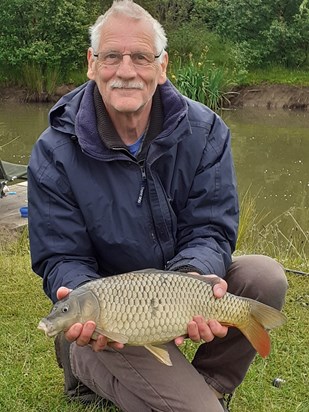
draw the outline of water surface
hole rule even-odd
[[[232,132],[232,144],[239,188],[241,196],[249,187],[252,194],[256,195],[258,211],[270,212],[270,218],[278,216],[288,210],[295,209],[300,216],[308,216],[309,194],[309,169],[308,165],[309,149],[309,130],[308,126],[309,112],[295,112],[280,110],[267,110],[246,108],[223,112],[222,116]],[[51,104],[24,104],[0,103],[0,155],[1,159],[23,164],[28,163],[32,147],[37,138],[47,125],[47,115]],[[308,231],[308,223],[305,217],[300,217],[304,222]]]

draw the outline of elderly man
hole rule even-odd
[[[181,95],[167,79],[168,55],[166,51],[166,37],[162,26],[142,8],[130,0],[116,1],[91,29],[91,47],[88,52],[88,82],[62,98],[50,112],[50,124],[34,147],[29,168],[29,221],[32,263],[34,271],[42,277],[45,292],[54,302],[66,296],[71,290],[93,279],[145,268],[153,268],[202,274],[206,276],[216,275],[221,280],[213,289],[217,299],[225,294],[228,286],[230,292],[256,299],[280,309],[284,301],[286,282],[281,266],[266,256],[248,256],[237,258],[232,263],[231,255],[235,248],[238,220],[238,205],[235,178],[230,146],[230,133],[223,121],[208,108]],[[256,351],[238,330],[228,329],[213,320],[206,320],[197,314],[188,325],[188,337],[197,342],[204,340],[190,364],[178,349],[184,338],[180,337],[168,345],[173,367],[161,364],[143,348],[124,346],[118,343],[108,344],[106,337],[101,335],[95,342],[91,338],[96,326],[93,321],[74,325],[55,342],[59,361],[64,368],[66,393],[73,398],[85,400],[92,394],[111,401],[124,411],[133,412],[163,411],[192,412],[221,412],[226,409],[223,398],[224,394],[231,394],[242,381]]]

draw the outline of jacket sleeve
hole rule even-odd
[[[34,271],[43,278],[43,287],[46,294],[55,302],[57,289],[62,285],[73,289],[86,282],[99,277],[97,264],[91,241],[88,236],[83,217],[70,190],[65,173],[53,158],[53,150],[46,147],[46,142],[39,140],[33,148],[28,169],[28,178],[29,232],[32,267]]]
[[[235,248],[237,236],[239,213],[236,181],[231,149],[230,131],[220,117],[216,116],[208,134],[199,166],[196,172],[188,198],[184,208],[178,213],[177,238],[177,248],[175,257],[167,263],[167,270],[196,271],[202,274],[215,274],[220,277],[224,277],[231,262],[231,255]]]

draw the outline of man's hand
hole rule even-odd
[[[102,335],[98,335],[97,340],[93,340],[92,336],[95,330],[96,326],[95,322],[91,321],[88,321],[84,323],[86,324],[76,323],[69,328],[65,333],[66,339],[70,342],[76,341],[77,345],[81,346],[85,346],[91,344],[93,351],[97,352],[105,349],[108,344],[116,349],[121,349],[125,346],[123,344],[116,342],[108,342],[108,338]],[[72,290],[65,287],[60,287],[57,292],[57,296],[58,300],[62,299],[70,293]]]
[[[190,339],[195,342],[200,342],[202,339],[206,342],[210,342],[216,337],[224,338],[229,330],[226,326],[222,326],[218,321],[212,320],[206,321],[203,316],[198,315],[193,317],[193,320],[188,323],[188,327],[187,332]],[[220,298],[224,296],[227,290],[227,285],[226,281],[214,275],[208,275],[209,278],[217,279],[219,281],[214,285],[213,290],[214,295],[216,298]],[[185,337],[178,337],[174,340],[176,345],[181,345],[184,341]],[[195,272],[191,272],[191,274],[196,274]]]

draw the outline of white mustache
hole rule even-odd
[[[144,87],[143,83],[141,82],[126,82],[118,80],[114,80],[109,85],[111,89],[119,88],[120,89],[143,89]]]

